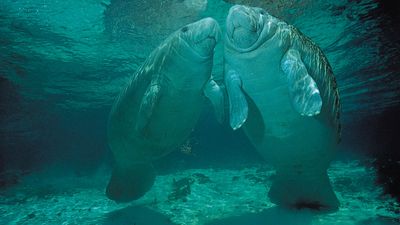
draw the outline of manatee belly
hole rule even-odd
[[[248,119],[243,128],[248,137],[256,148],[265,159],[277,168],[284,170],[297,166],[304,167],[308,167],[327,168],[333,156],[333,148],[335,141],[335,137],[332,129],[315,117],[304,117],[297,113],[292,107],[286,83],[281,79],[274,79],[275,86],[271,85],[271,80],[275,76],[284,76],[277,70],[272,73],[263,74],[264,78],[257,81],[247,80],[244,83],[250,102]]]
[[[192,93],[180,93],[182,92],[169,96],[163,97],[154,113],[153,117],[149,124],[148,128],[146,131],[145,141],[150,145],[155,146],[161,151],[158,153],[154,153],[154,157],[160,157],[176,149],[190,134],[199,118],[204,101],[203,96],[199,93],[194,94]],[[139,138],[143,138],[140,135]]]
[[[149,162],[165,155],[176,149],[188,136],[198,120],[203,102],[203,98],[200,93],[194,94],[190,92],[186,93],[168,92],[161,99],[153,113],[150,121],[143,133],[139,133],[135,128],[137,115],[139,110],[140,104],[134,104],[133,98],[130,102],[128,98],[120,100],[121,101],[110,117],[108,133],[109,144],[115,159],[120,165],[144,162]]]
[[[290,101],[277,102],[273,103],[273,98],[268,97],[269,101],[261,101],[261,98],[253,95],[254,101],[250,104],[248,121],[244,125],[243,129],[257,150],[276,170],[272,185],[269,191],[268,195],[271,202],[292,207],[313,207],[313,205],[323,208],[337,209],[339,202],[333,191],[327,174],[327,170],[334,155],[334,147],[336,140],[334,131],[328,127],[321,121],[313,117],[305,117],[301,116],[291,108],[291,105],[283,103]],[[267,91],[259,96],[274,96],[274,94]],[[284,99],[284,92],[280,92],[280,100]]]
[[[332,131],[328,129],[321,123],[311,118],[302,118],[304,121],[292,121],[291,123],[283,122],[277,123],[266,121],[264,126],[266,127],[264,133],[257,143],[253,142],[257,150],[262,154],[264,158],[278,169],[283,170],[306,170],[309,168],[327,169],[334,153],[334,147],[335,139]],[[267,130],[273,130],[277,133],[285,135],[283,136],[276,136]],[[250,136],[248,131],[249,129],[247,126],[244,131]],[[297,169],[296,166],[302,167]]]

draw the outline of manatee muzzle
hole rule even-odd
[[[240,48],[248,48],[252,46],[258,40],[262,26],[261,28],[262,23],[260,15],[250,8],[245,6],[237,5],[230,8],[227,18],[227,25],[226,23],[227,31],[227,37],[231,40],[233,44]]]
[[[191,42],[192,46],[199,55],[204,57],[208,57],[213,54],[214,48],[220,39],[221,33],[218,23],[214,19],[210,18],[205,18],[193,24],[191,36]]]

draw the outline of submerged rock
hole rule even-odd
[[[201,173],[195,173],[191,176],[193,176],[199,184],[203,184],[212,182],[210,178],[207,176]]]
[[[33,213],[31,213],[27,215],[28,220],[29,219],[33,219],[36,215]]]
[[[190,186],[194,183],[194,179],[190,177],[186,177],[178,180],[173,179],[173,191],[168,196],[168,200],[172,201],[181,200],[186,201],[186,197],[190,194],[191,194],[191,190]]]

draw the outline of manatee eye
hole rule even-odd
[[[265,15],[265,11],[264,10],[260,10],[260,14],[263,15]]]
[[[188,27],[186,26],[182,28],[181,31],[182,32],[184,33],[188,31]]]

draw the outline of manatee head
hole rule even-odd
[[[179,30],[177,32],[179,39],[185,43],[194,54],[195,55],[200,58],[204,58],[208,59],[213,56],[215,46],[218,41],[220,37],[221,33],[218,23],[214,19],[210,18],[205,18],[195,22],[187,25],[183,27]]]
[[[171,71],[166,74],[170,83],[173,86],[180,89],[190,89],[194,91],[198,91],[202,89],[205,83],[210,79],[213,63],[214,49],[220,37],[221,33],[218,23],[213,18],[205,18],[187,25],[181,28],[171,35],[160,47],[162,50],[157,58],[159,62],[164,64],[164,70]],[[165,60],[166,55],[168,59]]]
[[[226,32],[228,44],[235,49],[242,52],[254,50],[263,43],[274,35],[277,29],[276,18],[270,15],[264,10],[260,8],[256,7],[251,7],[239,5],[235,5],[230,8],[226,21],[226,26],[227,32]]]

